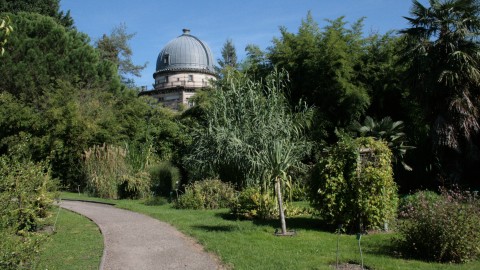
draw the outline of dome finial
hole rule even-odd
[[[183,31],[183,34],[190,34],[190,29],[185,28],[181,30]]]

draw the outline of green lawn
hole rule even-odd
[[[360,255],[358,249],[358,243],[355,236],[347,235],[340,236],[321,230],[321,224],[317,219],[309,217],[293,218],[287,219],[287,228],[297,230],[297,236],[291,237],[277,237],[272,234],[278,226],[277,220],[269,222],[250,221],[231,219],[227,210],[202,211],[173,209],[171,205],[153,206],[148,206],[139,201],[125,200],[114,201],[118,207],[144,213],[160,220],[168,222],[183,232],[194,237],[208,250],[217,254],[225,264],[231,266],[235,269],[332,269],[331,265],[335,265],[337,239],[339,239],[340,262],[360,261]],[[390,250],[391,240],[394,234],[376,234],[363,236],[361,241],[364,258],[364,264],[372,269],[480,269],[480,261],[462,265],[428,263],[420,261],[400,259],[394,256]],[[62,197],[79,198],[78,195],[64,193]]]
[[[52,234],[49,240],[43,247],[43,251],[40,254],[38,269],[69,269],[73,270],[78,269],[98,269],[103,251],[103,238],[96,224],[84,217],[61,208],[56,225],[56,232]],[[56,211],[52,219],[53,221],[56,217]]]

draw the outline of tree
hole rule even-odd
[[[221,51],[222,59],[218,59],[218,63],[219,63],[221,69],[224,69],[228,67],[232,68],[236,68],[237,66],[237,59],[236,50],[232,40],[231,39],[227,39]]]
[[[308,104],[316,107],[318,117],[315,118],[315,126],[326,127],[329,134],[333,134],[333,130],[337,127],[347,127],[353,120],[358,120],[366,110],[370,103],[370,99],[367,90],[359,79],[356,68],[360,63],[364,44],[361,31],[362,25],[362,20],[357,21],[348,29],[343,17],[333,20],[322,30],[313,19],[312,15],[308,13],[306,18],[302,22],[297,34],[289,33],[285,28],[281,28],[281,38],[274,39],[274,45],[269,49],[268,58],[272,64],[288,71],[292,84],[291,91],[288,95],[293,105],[303,99]],[[316,132],[320,134],[324,132]]]
[[[475,0],[429,0],[429,7],[423,5],[418,1],[414,1],[411,10],[411,17],[406,17],[411,27],[401,31],[406,39],[406,44],[403,54],[404,59],[409,65],[408,73],[410,80],[411,93],[420,109],[423,120],[429,127],[429,136],[433,150],[432,157],[438,161],[436,173],[436,178],[442,182],[459,183],[461,178],[468,175],[468,167],[478,168],[479,160],[477,155],[480,126],[479,120],[480,82],[480,49],[478,41],[480,34],[480,4]]]
[[[370,97],[371,101],[366,114],[378,119],[389,116],[396,119],[408,119],[408,114],[410,111],[407,107],[408,101],[404,84],[403,83],[403,75],[407,65],[399,63],[400,51],[403,44],[403,39],[392,32],[389,32],[383,35],[373,34],[365,38],[365,52],[361,57],[360,65],[354,69],[357,70],[357,77],[367,90]]]
[[[185,159],[185,163],[192,172],[196,172],[196,179],[201,179],[213,175],[219,175],[222,180],[236,183],[240,187],[259,186],[265,194],[273,182],[277,196],[282,228],[282,233],[286,234],[282,200],[281,184],[286,178],[292,168],[298,166],[305,153],[309,151],[309,144],[303,135],[304,129],[303,121],[309,109],[305,107],[299,107],[297,111],[291,109],[283,93],[286,84],[283,73],[273,72],[268,76],[264,83],[250,80],[244,73],[228,73],[215,92],[211,104],[206,111],[207,126],[195,133],[191,147],[192,151]]]
[[[75,85],[92,87],[96,86],[107,87],[113,92],[120,92],[120,83],[112,65],[100,59],[97,52],[89,43],[89,37],[75,30],[68,30],[53,19],[39,14],[29,13],[10,14],[10,17],[16,34],[9,36],[9,40],[5,47],[5,53],[0,64],[0,91],[7,91],[29,103],[33,103],[41,97],[44,91],[54,85],[57,80],[68,81]]]
[[[51,17],[53,18],[62,25],[70,29],[74,28],[74,23],[69,11],[66,12],[60,11],[60,0],[34,0],[36,1],[28,0],[0,0],[0,13],[5,12],[9,12],[13,13],[24,12],[36,13]]]
[[[131,34],[127,33],[127,27],[124,23],[118,26],[113,28],[110,35],[108,36],[104,34],[101,39],[97,40],[95,44],[100,53],[102,59],[112,62],[117,67],[119,75],[121,76],[123,82],[127,84],[133,84],[133,80],[128,77],[132,76],[141,77],[141,71],[146,67],[147,63],[140,65],[135,65],[132,61],[131,57],[133,52],[128,42],[135,36],[135,32]]]
[[[252,77],[257,79],[264,78],[271,72],[273,68],[267,58],[266,53],[261,50],[258,45],[250,44],[245,47],[246,58],[242,65],[241,70],[251,75]]]

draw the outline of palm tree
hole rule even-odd
[[[423,110],[423,117],[429,126],[433,152],[433,158],[439,160],[439,177],[455,182],[460,179],[462,170],[461,159],[467,157],[467,153],[474,147],[474,140],[480,130],[479,115],[480,52],[478,40],[480,33],[480,8],[478,0],[429,0],[430,7],[426,7],[418,1],[414,0],[411,10],[411,17],[406,17],[411,27],[401,31],[407,40],[403,57],[410,63],[409,74],[413,96],[418,104]]]
[[[396,163],[401,163],[404,169],[410,171],[413,169],[404,162],[404,157],[407,151],[407,150],[415,148],[414,147],[406,145],[406,135],[403,131],[404,125],[403,121],[393,121],[389,116],[385,117],[378,121],[367,115],[363,123],[355,122],[351,125],[351,130],[356,133],[361,137],[372,137],[376,139],[385,141],[392,152],[393,156],[393,161]]]

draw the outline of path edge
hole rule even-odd
[[[91,201],[84,200],[70,199],[60,199],[59,202],[59,207],[60,207],[65,210],[69,211],[84,217],[94,223],[99,230],[102,236],[103,240],[103,250],[101,259],[100,264],[98,269],[100,270],[104,269],[104,265],[106,254],[106,244],[103,230],[102,229],[95,221],[87,216],[73,210],[68,209],[61,206],[61,201],[76,201],[94,203],[101,204],[110,205],[114,206],[116,204]]]

